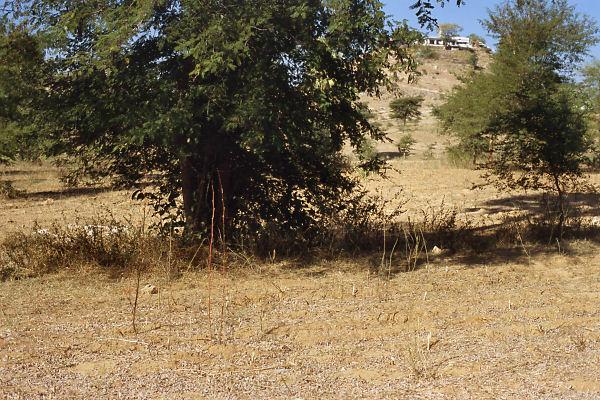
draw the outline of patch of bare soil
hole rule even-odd
[[[163,398],[176,399],[207,398],[272,399],[276,398],[527,399],[600,399],[600,257],[596,255],[598,248],[586,243],[579,243],[576,257],[553,254],[528,260],[461,266],[451,259],[441,259],[416,272],[396,275],[389,280],[370,274],[364,264],[317,264],[302,268],[280,265],[241,271],[187,274],[170,283],[159,274],[142,277],[141,285],[151,284],[159,288],[158,294],[140,294],[137,310],[137,335],[132,329],[132,313],[137,281],[129,276],[114,281],[96,273],[86,277],[61,275],[2,284],[0,295],[0,397],[14,399],[49,398]]]
[[[143,223],[150,213],[149,208],[131,199],[131,193],[127,191],[115,191],[103,186],[66,188],[59,180],[59,170],[50,164],[33,165],[29,163],[20,163],[9,167],[0,167],[0,182],[10,182],[16,193],[15,198],[8,198],[0,196],[0,241],[12,232],[21,231],[31,231],[36,224],[45,229],[56,223],[62,225],[89,222],[96,219],[104,220],[113,218],[124,223],[129,223],[139,226]]]

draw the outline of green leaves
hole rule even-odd
[[[415,120],[419,119],[421,115],[421,106],[424,100],[423,96],[405,96],[394,100],[390,104],[391,114],[392,118],[399,119],[406,125],[407,121]]]
[[[34,108],[39,99],[44,96],[41,78],[43,67],[43,56],[39,38],[28,30],[26,26],[11,23],[3,18],[0,22],[0,159],[4,162],[18,158],[34,158],[38,156],[45,144],[42,140],[38,140],[38,135],[34,125],[36,114]]]
[[[55,151],[85,156],[84,168],[100,167],[121,184],[137,185],[152,180],[158,210],[177,219],[184,214],[188,229],[201,232],[211,225],[216,200],[227,212],[222,219],[225,231],[255,233],[268,222],[292,231],[307,229],[328,211],[341,208],[355,186],[348,161],[341,151],[347,142],[357,150],[370,137],[381,138],[383,134],[362,115],[359,100],[362,93],[377,94],[384,87],[394,90],[396,73],[414,74],[416,66],[408,49],[420,36],[405,23],[391,23],[379,0],[200,0],[76,1],[36,0],[15,2],[23,7],[17,17],[33,25],[44,39],[46,56],[41,62],[47,69],[44,86],[48,102],[39,102],[39,130],[53,141]]]
[[[510,0],[497,7],[490,15],[486,25],[499,39],[498,50],[488,71],[473,74],[462,87],[456,89],[436,112],[446,130],[460,138],[462,147],[471,150],[474,156],[485,155],[480,164],[492,172],[498,185],[511,188],[526,188],[553,190],[562,193],[567,183],[580,175],[589,145],[587,138],[587,127],[581,105],[568,83],[568,75],[573,67],[567,63],[580,60],[589,46],[597,41],[595,26],[590,25],[589,20],[574,13],[573,8],[563,1],[534,0],[523,2]],[[565,35],[567,28],[572,33]]]

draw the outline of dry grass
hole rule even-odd
[[[91,220],[106,216],[107,209],[116,217],[120,224],[130,224],[139,226],[149,213],[149,208],[131,200],[131,193],[124,191],[113,191],[103,187],[85,187],[65,188],[60,181],[60,171],[49,163],[44,162],[39,164],[20,163],[8,167],[0,165],[0,182],[11,181],[11,186],[19,194],[13,198],[0,197],[0,241],[13,232],[30,231],[37,225],[43,228],[48,228],[54,224],[65,225],[74,223],[78,220]]]
[[[445,247],[439,240],[457,240],[440,234],[464,226],[458,219],[481,214],[481,221],[495,221],[529,202],[508,200],[489,191],[464,192],[471,173],[453,169],[454,182],[432,162],[427,170],[422,163],[402,176],[408,192],[417,193],[408,205],[411,218],[406,234],[422,242],[416,271],[401,274],[414,262],[414,248],[393,247],[395,238],[388,232],[386,253],[347,262],[316,260],[308,264],[277,258],[262,263],[234,252],[219,258],[211,270],[196,270],[205,258],[168,240],[149,245],[122,237],[123,250],[111,255],[112,246],[98,247],[95,238],[75,232],[72,239],[83,241],[88,268],[76,268],[35,278],[0,283],[0,398],[347,398],[557,398],[590,399],[600,397],[599,367],[600,363],[600,261],[598,245],[588,241],[572,241],[562,251],[528,242],[525,249],[504,239],[508,248],[492,247],[484,251],[429,254],[434,245]],[[432,178],[439,192],[448,191],[446,206],[432,205],[419,188],[427,189],[418,174]],[[112,257],[139,254],[116,269],[109,256],[105,268],[94,254],[99,248]],[[96,194],[80,196],[81,205],[98,201]],[[42,249],[51,249],[52,236],[42,236]],[[69,198],[57,197],[56,207],[68,207]],[[141,266],[145,256],[152,263],[144,273]],[[470,212],[469,205],[487,211],[482,214]],[[69,253],[75,267],[82,263]],[[586,210],[590,216],[597,210],[590,205]]]
[[[579,242],[580,257],[555,255],[535,258],[530,265],[518,263],[481,264],[464,267],[447,258],[413,273],[397,275],[391,280],[375,278],[365,270],[361,261],[351,264],[316,264],[302,270],[283,264],[239,271],[186,274],[175,282],[160,274],[142,275],[141,285],[151,284],[160,289],[158,295],[140,294],[136,335],[130,320],[136,285],[135,274],[114,279],[95,274],[87,276],[56,275],[3,284],[0,294],[0,398],[54,397],[59,398],[325,398],[556,398],[591,399],[600,396],[599,370],[600,352],[600,267],[596,246]]]

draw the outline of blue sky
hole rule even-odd
[[[464,28],[463,32],[466,36],[471,33],[475,33],[486,38],[488,45],[494,46],[494,40],[488,36],[478,21],[487,17],[487,10],[495,5],[503,2],[499,0],[466,0],[466,4],[457,8],[455,4],[447,4],[444,8],[438,7],[434,10],[434,16],[437,17],[439,22],[446,23],[456,23]],[[407,19],[412,26],[419,27],[413,11],[409,9],[410,5],[414,3],[414,0],[383,0],[386,5],[387,12],[400,20]],[[600,21],[600,0],[569,0],[570,3],[575,6],[577,11],[589,15],[597,21]],[[591,50],[592,57],[600,59],[600,44]]]

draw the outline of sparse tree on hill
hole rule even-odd
[[[485,45],[486,43],[485,39],[482,37],[476,34],[473,33],[469,35],[469,37],[470,41],[473,46],[478,46]]]
[[[446,45],[453,37],[458,36],[463,29],[460,25],[452,23],[443,23],[439,25],[439,35],[443,40]]]
[[[464,146],[478,152],[488,149],[490,156],[480,165],[490,171],[489,180],[505,188],[541,189],[553,192],[557,195],[557,233],[561,235],[566,215],[566,195],[580,177],[589,143],[586,137],[587,127],[583,113],[574,98],[574,92],[566,85],[575,65],[583,60],[590,46],[597,42],[597,27],[593,21],[576,13],[566,0],[531,0],[523,1],[509,0],[492,10],[485,26],[499,40],[497,52],[488,72],[475,74],[461,87],[455,90],[437,112],[445,128],[459,137]]]
[[[439,33],[440,37],[444,37],[451,38],[455,36],[457,36],[461,33],[463,29],[460,25],[453,23],[443,23],[439,24]]]
[[[404,135],[396,142],[396,146],[400,155],[405,158],[413,152],[416,141],[412,135],[409,133]]]
[[[400,120],[403,122],[403,126],[406,127],[406,124],[411,121],[415,121],[419,120],[422,114],[421,107],[424,100],[423,96],[405,96],[392,100],[390,103],[391,114],[392,118]]]

